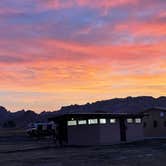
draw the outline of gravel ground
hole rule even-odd
[[[147,140],[139,142],[127,144],[115,145],[109,146],[87,147],[65,147],[61,148],[56,146],[53,142],[47,139],[41,140],[34,140],[25,136],[9,136],[5,137],[0,137],[0,166],[145,166],[149,165],[154,166],[166,166],[166,140]]]

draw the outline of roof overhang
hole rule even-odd
[[[161,111],[166,112],[166,108],[164,107],[154,107],[147,109],[142,112],[143,113],[147,113],[153,111]]]
[[[143,113],[136,114],[122,113],[77,113],[79,114],[73,113],[69,113],[71,114],[66,114],[58,115],[48,119],[50,121],[58,121],[63,120],[78,119],[86,119],[93,118],[91,119],[96,118],[141,118],[147,115]]]

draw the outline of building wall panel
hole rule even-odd
[[[127,128],[126,129],[126,135],[127,141],[134,141],[144,139],[143,127],[142,124],[138,124],[134,123],[132,124],[126,124]]]
[[[106,145],[120,143],[120,131],[119,124],[118,122],[115,124],[109,124],[101,125],[100,128],[100,144],[102,145]]]
[[[69,127],[68,125],[68,144],[71,145],[99,145],[99,125],[79,125],[75,126],[71,126]]]

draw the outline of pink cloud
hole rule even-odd
[[[58,99],[69,103],[74,102],[72,97],[76,95],[75,100],[79,103],[87,100],[104,99],[107,97],[145,94],[157,96],[165,94],[166,76],[166,50],[165,52],[166,43],[165,39],[166,33],[165,14],[162,10],[156,11],[151,10],[145,11],[155,6],[157,1],[146,1],[145,5],[137,0],[107,0],[99,1],[81,0],[77,1],[67,0],[69,1],[51,0],[38,0],[37,9],[35,4],[31,12],[26,7],[25,14],[17,14],[22,10],[18,4],[13,8],[5,8],[0,11],[1,20],[0,21],[0,73],[1,77],[0,82],[0,91],[4,90],[24,92],[40,92],[44,94],[50,93],[57,94],[52,98],[51,107],[54,105],[54,101]],[[85,14],[87,10],[80,12],[80,16],[76,17],[70,13],[72,10],[62,14],[66,15],[65,20],[58,18],[59,11],[54,13],[53,9],[65,9],[74,7],[79,9],[83,7],[83,9],[93,10],[91,19]],[[33,102],[34,100],[27,99],[25,95],[21,102]],[[118,11],[107,13],[107,9],[112,9],[117,7]],[[123,17],[127,9],[133,10]],[[42,100],[46,99],[48,102],[49,94],[42,98]],[[71,14],[73,16],[67,17],[67,14]],[[124,9],[123,13],[118,9]],[[100,14],[111,14],[106,16]],[[130,8],[134,5],[134,9]],[[139,15],[143,11],[143,15]],[[10,17],[6,17],[9,13]],[[151,6],[147,7],[148,3]],[[119,17],[116,16],[120,13]]]
[[[100,1],[98,0],[94,0],[93,2],[90,0],[73,0],[63,1],[63,2],[60,0],[47,0],[49,1],[38,0],[39,2],[39,9],[42,6],[43,9],[59,9],[66,8],[77,7],[75,6],[80,7],[84,7],[99,8],[97,9],[103,8],[107,9],[110,8],[123,5],[130,4],[134,4],[138,3],[138,0],[115,0],[117,1],[111,0],[104,0]]]

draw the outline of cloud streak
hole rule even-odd
[[[166,12],[166,3],[161,0],[105,0],[101,1],[97,0],[93,1],[87,0],[66,0],[62,1],[58,0],[26,0],[22,1],[16,0],[3,0],[0,4],[0,73],[1,77],[0,82],[0,98],[6,106],[13,110],[25,108],[29,107],[39,112],[45,109],[57,109],[62,105],[86,102],[115,97],[122,97],[130,95],[151,95],[156,96],[165,95],[166,75],[166,53],[165,49],[166,45]],[[11,100],[12,96],[16,99]]]

